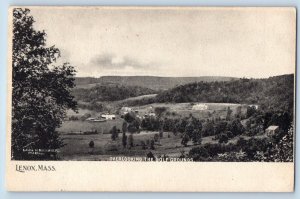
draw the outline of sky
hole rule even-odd
[[[110,75],[119,75],[179,76],[224,76],[261,78],[278,75],[294,73],[295,69],[296,13],[292,8],[178,8],[135,8],[131,7],[115,8],[64,8],[46,7],[42,8],[32,7],[31,12],[36,22],[33,26],[38,30],[45,30],[47,34],[47,45],[54,45],[60,49],[61,57],[57,64],[68,62],[76,68],[78,77],[90,76],[95,77]]]

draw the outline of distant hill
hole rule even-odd
[[[75,82],[78,88],[89,88],[93,87],[98,84],[120,84],[126,86],[136,86],[148,88],[155,90],[166,90],[177,86],[186,84],[194,82],[199,82],[203,81],[204,82],[225,81],[229,81],[239,79],[231,77],[211,76],[191,77],[168,77],[148,76],[103,76],[99,78],[87,77],[76,77]]]
[[[76,100],[82,101],[84,102],[107,101],[111,101],[124,100],[124,99],[136,97],[144,95],[155,94],[155,91],[149,88],[142,87],[136,86],[132,86],[117,84],[100,84],[90,88],[75,88],[72,90],[72,94],[74,95]]]
[[[294,74],[289,75],[285,75],[272,77],[264,79],[244,79],[244,78],[232,81],[222,82],[199,82],[182,85],[159,93],[156,97],[155,102],[173,102],[177,103],[188,102],[205,102],[228,103],[235,103],[258,104],[267,109],[287,111],[293,113],[294,92]]]

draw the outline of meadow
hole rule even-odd
[[[109,133],[113,126],[115,126],[119,129],[122,129],[122,125],[124,121],[118,114],[115,120],[108,120],[104,122],[94,122],[78,120],[74,121],[64,121],[61,127],[57,129],[65,143],[65,146],[61,148],[59,155],[61,159],[68,160],[91,160],[104,161],[109,160],[109,157],[122,156],[146,157],[150,150],[150,145],[148,144],[144,150],[142,146],[142,142],[149,143],[158,132],[152,131],[143,131],[133,134],[134,143],[134,147],[130,149],[128,147],[124,148],[122,145],[122,133],[120,133],[118,138],[113,142]],[[174,117],[173,112],[176,117],[187,117],[191,114],[195,117],[203,119],[215,117],[225,117],[227,112],[228,107],[232,110],[232,114],[235,114],[237,107],[242,106],[242,112],[246,112],[241,104],[209,103],[205,103],[207,106],[207,110],[195,110],[192,108],[196,103],[155,103],[150,105],[130,107],[137,112],[141,116],[154,111],[156,107],[166,107],[166,111],[169,117]],[[187,154],[190,149],[195,146],[190,140],[185,148],[181,143],[182,139],[181,134],[175,135],[170,132],[164,132],[163,137],[159,139],[159,142],[155,142],[155,150],[151,150],[156,157],[161,156],[166,154],[170,157],[179,157],[182,153]],[[94,117],[100,114],[96,112],[83,109],[79,109],[77,113],[70,111],[66,114],[79,116],[89,113]],[[215,137],[213,136],[202,137],[202,144],[210,143],[213,144],[217,144],[218,140],[212,139]],[[239,137],[236,137],[227,143],[233,143],[237,141]],[[92,140],[94,143],[94,148],[90,148],[89,144]],[[129,137],[129,132],[125,134]],[[90,134],[89,132],[95,132]]]

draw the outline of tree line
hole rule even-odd
[[[191,102],[233,103],[250,104],[258,104],[264,109],[293,113],[294,91],[294,74],[278,76],[263,79],[250,79],[242,78],[242,79],[224,82],[197,82],[179,86],[160,93],[156,97],[156,102],[176,102],[174,103]]]
[[[137,86],[127,86],[116,84],[99,84],[91,88],[76,88],[72,90],[72,94],[75,96],[76,100],[84,101],[85,102],[106,101],[113,101],[122,100],[127,98],[141,96],[141,95],[154,94],[155,92],[154,90]]]

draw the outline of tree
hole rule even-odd
[[[127,122],[124,121],[122,125],[122,132],[125,133],[127,132]]]
[[[247,119],[248,118],[255,114],[256,112],[256,111],[255,107],[251,106],[247,106],[246,115]]]
[[[177,123],[176,126],[178,130],[180,133],[184,133],[187,125],[187,123],[188,125],[187,120],[185,120],[184,118],[180,120],[181,121]]]
[[[245,129],[241,123],[242,122],[238,119],[237,119],[233,120],[234,121],[228,123],[227,127],[228,131],[231,131],[232,132],[234,136],[241,135],[245,130]]]
[[[130,148],[134,147],[134,143],[133,134],[131,133],[128,138],[128,143],[129,141],[128,145],[129,143],[129,148]]]
[[[223,121],[219,121],[221,122],[217,122],[215,127],[214,130],[215,135],[217,135],[225,131],[226,131],[227,127],[227,122]]]
[[[89,153],[92,154],[94,153],[94,147],[95,145],[93,140],[92,139],[89,143],[89,147],[90,149]]]
[[[161,129],[159,132],[159,137],[162,138],[163,138],[163,131]]]
[[[146,145],[145,141],[142,140],[141,143],[142,149],[145,150],[147,148]]]
[[[94,141],[92,139],[89,143],[89,146],[90,148],[94,148]]]
[[[219,143],[227,143],[229,139],[227,135],[228,134],[223,133],[221,135],[220,133]]]
[[[239,105],[236,109],[236,115],[235,113],[236,118],[241,118],[242,114],[242,107],[240,106]]]
[[[158,142],[159,140],[159,134],[156,133],[154,136],[154,138],[153,138],[155,142]]]
[[[128,126],[128,130],[130,133],[134,133],[138,131],[138,126],[134,125],[136,124],[130,123]]]
[[[190,140],[189,136],[185,133],[183,136],[181,143],[182,145],[186,147],[189,140]]]
[[[66,109],[70,108],[76,111],[76,102],[71,94],[71,89],[75,87],[74,81],[75,69],[66,62],[60,66],[53,65],[60,56],[60,50],[54,46],[46,47],[46,32],[35,30],[33,24],[35,22],[28,9],[15,8],[13,11],[13,29],[12,76],[12,159],[18,160],[27,159],[54,159],[45,153],[42,157],[32,156],[26,154],[25,149],[37,150],[38,149],[49,150],[47,149],[56,150],[64,145],[57,132],[56,128],[60,126],[63,118],[65,117]]]
[[[196,144],[201,143],[202,133],[201,135],[202,126],[201,122],[198,119],[191,117],[191,119],[189,123],[186,127],[186,131],[187,135],[191,138],[194,144]]]
[[[232,112],[233,112],[230,108],[229,106],[227,109],[226,120],[230,120]]]
[[[153,145],[155,145],[155,141],[153,140],[151,140],[150,143],[150,148],[151,150],[155,150],[155,146]]]
[[[167,109],[166,107],[155,107],[155,111],[154,109],[156,115],[157,115],[159,119]]]
[[[123,148],[126,148],[127,142],[127,136],[125,132],[123,130],[122,138],[122,142]]]
[[[116,127],[117,126],[113,126],[111,130],[110,129],[111,138],[113,141],[117,139],[115,138],[118,138],[118,131]]]
[[[190,137],[192,137],[194,129],[195,129],[194,125],[191,123],[190,123],[186,126],[185,133]]]
[[[153,153],[150,151],[150,152],[146,154],[148,155],[146,155],[149,160],[153,161],[157,160],[156,159]]]
[[[205,147],[201,146],[200,147],[196,147],[191,149],[189,152],[188,157],[193,158],[194,161],[203,161],[210,157],[210,155],[208,151]]]
[[[202,136],[201,131],[200,131],[196,129],[193,131],[192,140],[195,145],[197,144],[201,144],[202,140]]]
[[[130,113],[126,113],[124,116],[124,120],[128,123],[132,123],[136,118],[135,119],[135,114],[131,112]]]
[[[205,136],[209,136],[214,135],[215,128],[214,127],[214,123],[212,121],[208,121],[204,123],[202,131],[204,137]]]

